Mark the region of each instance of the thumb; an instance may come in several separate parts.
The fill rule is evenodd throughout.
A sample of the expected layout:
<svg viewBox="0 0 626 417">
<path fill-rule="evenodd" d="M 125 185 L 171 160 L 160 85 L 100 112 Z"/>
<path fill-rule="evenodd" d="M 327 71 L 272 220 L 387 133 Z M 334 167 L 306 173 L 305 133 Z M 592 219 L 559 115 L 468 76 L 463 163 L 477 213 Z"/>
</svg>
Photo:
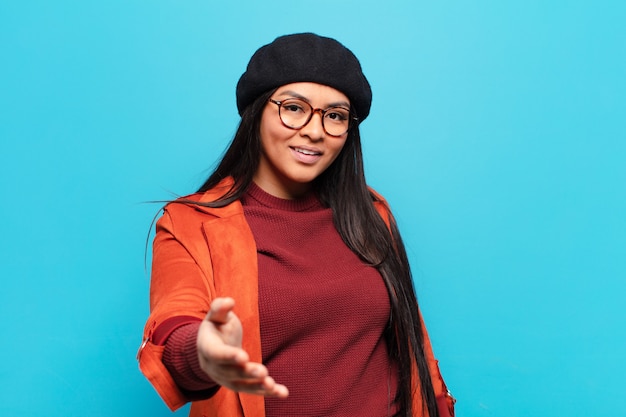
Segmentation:
<svg viewBox="0 0 626 417">
<path fill-rule="evenodd" d="M 223 324 L 227 323 L 230 318 L 231 312 L 234 307 L 235 303 L 234 299 L 227 297 L 222 298 L 215 298 L 212 302 L 208 313 L 206 319 L 216 324 Z"/>
</svg>

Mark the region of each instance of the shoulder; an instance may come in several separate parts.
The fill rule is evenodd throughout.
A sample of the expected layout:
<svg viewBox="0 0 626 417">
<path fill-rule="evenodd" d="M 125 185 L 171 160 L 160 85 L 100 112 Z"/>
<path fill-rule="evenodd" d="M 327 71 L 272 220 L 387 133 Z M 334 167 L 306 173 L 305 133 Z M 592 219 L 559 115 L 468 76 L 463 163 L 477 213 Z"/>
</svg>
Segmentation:
<svg viewBox="0 0 626 417">
<path fill-rule="evenodd" d="M 368 189 L 372 198 L 373 204 L 378 213 L 382 218 L 385 222 L 388 227 L 390 226 L 390 221 L 392 214 L 388 203 L 386 199 L 379 193 L 371 187 L 368 186 Z"/>
<path fill-rule="evenodd" d="M 226 178 L 220 182 L 217 186 L 205 191 L 195 193 L 180 197 L 166 204 L 164 211 L 171 214 L 185 213 L 187 215 L 194 213 L 198 215 L 207 215 L 217 217 L 225 217 L 243 213 L 243 209 L 239 200 L 235 200 L 234 202 L 221 206 L 213 204 L 225 195 L 232 189 L 233 183 L 232 178 Z"/>
<path fill-rule="evenodd" d="M 368 191 L 369 191 L 373 201 L 375 202 L 373 203 L 378 203 L 376 202 L 382 203 L 386 205 L 387 203 L 384 197 L 378 192 L 373 188 L 370 186 L 368 186 Z"/>
<path fill-rule="evenodd" d="M 243 207 L 240 201 L 236 200 L 226 205 L 218 207 L 213 207 L 207 204 L 202 194 L 192 194 L 192 195 L 181 197 L 167 204 L 163 209 L 163 217 L 167 216 L 171 218 L 172 222 L 189 224 L 209 221 L 213 219 L 230 218 L 235 216 L 244 215 Z"/>
<path fill-rule="evenodd" d="M 240 201 L 236 200 L 223 206 L 216 207 L 213 203 L 225 194 L 231 188 L 215 188 L 204 192 L 199 192 L 180 197 L 166 204 L 163 209 L 163 214 L 157 222 L 157 232 L 160 230 L 166 230 L 173 234 L 180 235 L 189 232 L 196 232 L 202 229 L 202 225 L 212 221 L 240 216 L 244 216 L 243 207 Z"/>
</svg>

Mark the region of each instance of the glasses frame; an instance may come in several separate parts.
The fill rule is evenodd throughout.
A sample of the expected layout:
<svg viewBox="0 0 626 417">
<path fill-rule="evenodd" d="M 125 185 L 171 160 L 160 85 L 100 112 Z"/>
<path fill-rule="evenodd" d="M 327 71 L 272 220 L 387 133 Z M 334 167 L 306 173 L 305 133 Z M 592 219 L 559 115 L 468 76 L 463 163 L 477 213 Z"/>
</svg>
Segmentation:
<svg viewBox="0 0 626 417">
<path fill-rule="evenodd" d="M 352 109 L 346 109 L 350 112 L 350 117 L 348 120 L 348 127 L 342 134 L 336 135 L 329 133 L 326 128 L 324 122 L 324 117 L 327 112 L 333 109 L 338 108 L 346 110 L 345 107 L 335 106 L 329 107 L 325 109 L 315 108 L 309 103 L 301 99 L 294 98 L 290 98 L 283 100 L 275 100 L 269 97 L 268 101 L 278 106 L 279 119 L 280 119 L 282 124 L 286 127 L 293 130 L 299 130 L 305 127 L 311 120 L 314 114 L 319 112 L 321 116 L 321 120 L 323 129 L 326 134 L 332 137 L 340 137 L 348 133 L 353 126 L 358 120 L 358 117 L 354 116 Z M 311 108 L 311 112 L 305 122 L 299 127 L 293 127 L 288 125 L 283 121 L 281 113 L 281 107 L 283 103 L 290 101 L 291 100 L 297 100 L 306 103 Z"/>
</svg>

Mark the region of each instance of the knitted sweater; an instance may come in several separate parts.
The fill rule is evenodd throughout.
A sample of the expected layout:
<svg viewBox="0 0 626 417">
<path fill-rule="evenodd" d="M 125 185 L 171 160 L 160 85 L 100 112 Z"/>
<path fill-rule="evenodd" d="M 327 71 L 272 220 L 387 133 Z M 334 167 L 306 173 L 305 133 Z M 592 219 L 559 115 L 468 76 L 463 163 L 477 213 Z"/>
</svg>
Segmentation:
<svg viewBox="0 0 626 417">
<path fill-rule="evenodd" d="M 263 361 L 276 381 L 289 387 L 290 395 L 287 399 L 266 398 L 266 416 L 380 416 L 393 415 L 395 409 L 392 405 L 397 383 L 396 369 L 390 361 L 383 335 L 390 313 L 389 300 L 383 281 L 376 269 L 366 265 L 345 245 L 333 224 L 331 210 L 323 207 L 313 194 L 297 200 L 284 200 L 271 196 L 253 184 L 242 198 L 245 215 L 255 238 L 258 250 L 260 315 Z M 195 348 L 195 337 L 199 323 L 191 323 L 178 328 L 168 337 L 163 360 L 179 385 L 187 391 L 204 391 L 215 385 L 199 368 Z"/>
</svg>

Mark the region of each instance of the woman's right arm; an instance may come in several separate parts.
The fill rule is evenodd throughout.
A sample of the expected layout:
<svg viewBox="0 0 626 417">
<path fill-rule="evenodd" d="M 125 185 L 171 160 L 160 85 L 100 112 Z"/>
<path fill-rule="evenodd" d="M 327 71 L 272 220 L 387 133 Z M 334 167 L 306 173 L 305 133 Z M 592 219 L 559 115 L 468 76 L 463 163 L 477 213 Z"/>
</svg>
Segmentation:
<svg viewBox="0 0 626 417">
<path fill-rule="evenodd" d="M 163 362 L 166 343 L 177 329 L 190 323 L 200 323 L 208 312 L 211 301 L 215 296 L 215 289 L 211 278 L 204 271 L 210 271 L 210 257 L 206 256 L 208 264 L 204 265 L 196 260 L 201 256 L 194 248 L 198 233 L 193 231 L 193 224 L 198 222 L 191 209 L 179 205 L 171 204 L 166 207 L 162 216 L 156 224 L 156 234 L 153 244 L 152 271 L 150 285 L 150 313 L 144 329 L 143 341 L 137 356 L 141 370 L 170 409 L 175 410 L 192 400 L 196 399 L 179 386 Z M 205 392 L 204 396 L 211 395 Z"/>
<path fill-rule="evenodd" d="M 209 257 L 197 252 L 204 242 L 200 232 L 196 237 L 192 222 L 186 220 L 194 216 L 191 212 L 179 213 L 173 216 L 167 210 L 157 223 L 153 254 L 153 265 L 150 296 L 151 314 L 144 332 L 144 342 L 138 356 L 141 369 L 171 409 L 176 409 L 188 401 L 198 399 L 181 388 L 163 364 L 163 355 L 168 339 L 155 340 L 155 335 L 175 322 L 181 325 L 200 321 L 194 355 L 202 370 L 217 384 L 235 390 L 282 397 L 287 395 L 286 388 L 275 383 L 267 374 L 267 370 L 263 365 L 249 362 L 247 353 L 241 349 L 242 332 L 241 323 L 233 311 L 234 300 L 215 298 L 213 278 L 205 275 L 212 270 Z M 168 337 L 176 331 L 175 327 L 165 330 Z M 173 211 L 180 209 L 184 212 L 185 208 L 178 206 Z M 172 218 L 185 220 L 176 222 Z"/>
</svg>

